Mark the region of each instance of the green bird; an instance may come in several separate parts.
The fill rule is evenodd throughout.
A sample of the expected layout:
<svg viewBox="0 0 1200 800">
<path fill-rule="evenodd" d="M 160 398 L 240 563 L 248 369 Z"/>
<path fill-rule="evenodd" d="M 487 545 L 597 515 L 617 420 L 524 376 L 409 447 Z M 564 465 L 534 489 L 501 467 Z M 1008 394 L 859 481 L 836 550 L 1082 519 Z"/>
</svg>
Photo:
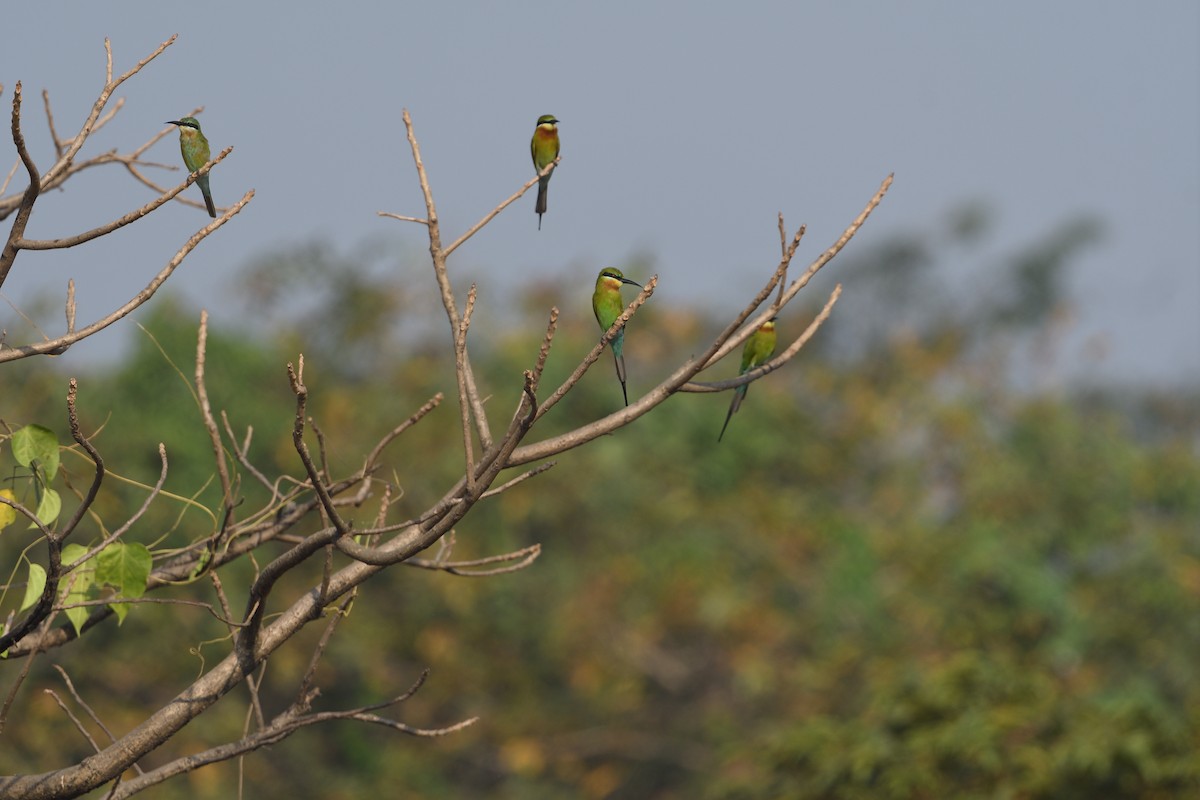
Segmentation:
<svg viewBox="0 0 1200 800">
<path fill-rule="evenodd" d="M 538 120 L 531 142 L 531 156 L 536 170 L 540 172 L 558 157 L 560 150 L 560 143 L 557 127 L 558 120 L 552 115 L 542 115 Z M 551 173 L 540 178 L 535 211 L 539 216 L 538 227 L 540 231 L 542 215 L 547 212 L 547 191 Z"/>
<path fill-rule="evenodd" d="M 776 331 L 776 318 L 772 317 L 758 328 L 746 341 L 744 345 L 739 376 L 767 362 L 775 351 L 777 338 Z M 744 384 L 735 389 L 718 441 L 720 442 L 733 414 L 737 412 L 747 392 L 749 384 Z"/>
<path fill-rule="evenodd" d="M 604 268 L 599 273 L 592 298 L 592 303 L 595 316 L 603 332 L 611 328 L 625 308 L 620 291 L 622 284 L 628 284 L 641 288 L 640 284 L 623 276 L 620 270 L 613 268 Z M 622 351 L 624 331 L 623 327 L 615 333 L 610 342 L 615 361 L 617 376 L 621 384 L 625 405 L 629 406 L 626 387 L 626 374 Z"/>
<path fill-rule="evenodd" d="M 179 127 L 181 152 L 186 167 L 193 174 L 211 159 L 211 155 L 209 143 L 201 131 L 199 123 L 194 117 L 186 117 L 165 123 Z M 209 175 L 197 178 L 196 182 L 201 189 L 209 216 L 215 218 L 217 214 L 211 195 L 209 183 Z"/>
</svg>

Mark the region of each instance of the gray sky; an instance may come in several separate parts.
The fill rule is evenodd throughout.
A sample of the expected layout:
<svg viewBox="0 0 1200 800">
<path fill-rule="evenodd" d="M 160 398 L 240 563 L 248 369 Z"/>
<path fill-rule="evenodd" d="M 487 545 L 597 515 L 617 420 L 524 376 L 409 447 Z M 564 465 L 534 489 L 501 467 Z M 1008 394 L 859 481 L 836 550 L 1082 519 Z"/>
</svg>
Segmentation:
<svg viewBox="0 0 1200 800">
<path fill-rule="evenodd" d="M 1107 228 L 1101 245 L 1085 249 L 1069 275 L 1079 314 L 1060 356 L 1062 367 L 1085 379 L 1197 383 L 1200 378 L 1200 12 L 1194 0 L 1146 3 L 770 3 L 716 4 L 621 2 L 580 5 L 537 3 L 298 3 L 288 6 L 220 1 L 188 6 L 166 2 L 77 3 L 48 0 L 7 9 L 0 36 L 0 97 L 6 118 L 16 80 L 25 82 L 25 132 L 41 169 L 52 163 L 39 94 L 49 88 L 60 133 L 76 132 L 103 82 L 103 37 L 112 39 L 116 72 L 122 72 L 175 32 L 180 40 L 119 92 L 127 105 L 84 153 L 131 147 L 198 104 L 213 150 L 232 144 L 237 150 L 211 176 L 218 206 L 256 189 L 251 205 L 189 258 L 173 285 L 221 318 L 223 295 L 236 269 L 270 248 L 321 237 L 346 250 L 370 235 L 388 234 L 417 253 L 425 248 L 421 228 L 378 218 L 375 212 L 424 213 L 399 114 L 405 106 L 413 115 L 445 229 L 451 239 L 532 175 L 527 146 L 537 115 L 559 116 L 564 160 L 550 187 L 550 208 L 539 234 L 530 193 L 454 257 L 454 265 L 481 276 L 482 302 L 505 281 L 579 274 L 581 314 L 597 268 L 645 251 L 656 255 L 661 282 L 654 303 L 704 303 L 733 312 L 768 273 L 778 257 L 776 213 L 809 225 L 802 264 L 832 242 L 890 171 L 897 183 L 853 246 L 864 249 L 901 231 L 929 229 L 962 201 L 984 200 L 997 216 L 989 248 L 1003 254 L 1035 241 L 1068 217 L 1094 213 Z M 77 279 L 81 321 L 104 314 L 136 291 L 208 217 L 175 203 L 114 236 L 74 251 L 22 254 L 3 292 L 15 301 Z M 151 197 L 114 167 L 85 175 L 38 203 L 27 236 L 65 236 L 116 217 Z M 125 334 L 114 329 L 72 349 L 61 361 L 85 363 L 112 351 Z M 156 161 L 179 163 L 174 135 L 150 154 Z M 1083 342 L 1098 336 L 1107 344 L 1105 360 L 1085 359 Z M 0 146 L 4 173 L 16 157 L 6 134 Z M 13 310 L 0 303 L 0 327 L 12 327 Z M 159 173 L 165 185 L 182 174 Z"/>
</svg>

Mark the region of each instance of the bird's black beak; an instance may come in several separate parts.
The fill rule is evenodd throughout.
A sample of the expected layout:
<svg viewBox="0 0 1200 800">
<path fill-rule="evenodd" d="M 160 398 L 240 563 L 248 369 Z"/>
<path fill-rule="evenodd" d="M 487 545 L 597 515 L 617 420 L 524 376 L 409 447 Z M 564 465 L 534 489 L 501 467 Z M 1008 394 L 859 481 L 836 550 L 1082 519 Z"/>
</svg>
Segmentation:
<svg viewBox="0 0 1200 800">
<path fill-rule="evenodd" d="M 639 288 L 643 288 L 642 285 L 628 278 L 622 277 L 620 279 L 622 283 L 633 285 Z"/>
<path fill-rule="evenodd" d="M 177 120 L 172 120 L 174 121 L 167 121 L 163 124 L 181 125 L 181 122 Z"/>
</svg>

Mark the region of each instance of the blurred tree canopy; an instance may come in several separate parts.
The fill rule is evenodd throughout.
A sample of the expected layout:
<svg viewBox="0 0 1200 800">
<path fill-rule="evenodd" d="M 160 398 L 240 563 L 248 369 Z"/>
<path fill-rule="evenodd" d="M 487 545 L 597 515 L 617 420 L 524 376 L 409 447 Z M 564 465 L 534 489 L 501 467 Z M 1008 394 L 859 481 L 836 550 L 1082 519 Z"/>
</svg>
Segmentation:
<svg viewBox="0 0 1200 800">
<path fill-rule="evenodd" d="M 1193 396 L 1014 391 L 1004 363 L 1019 337 L 1045 335 L 1063 303 L 1060 274 L 1099 231 L 1089 220 L 1070 221 L 996 267 L 996 286 L 959 308 L 929 290 L 937 255 L 967 256 L 987 227 L 987 212 L 968 207 L 940 231 L 888 242 L 835 276 L 871 308 L 846 318 L 841 306 L 796 368 L 757 381 L 720 447 L 715 440 L 729 396 L 685 396 L 512 491 L 480 505 L 454 537 L 455 558 L 473 558 L 540 542 L 545 551 L 532 570 L 483 581 L 413 570 L 364 587 L 323 670 L 330 705 L 371 702 L 431 667 L 429 683 L 401 711 L 411 723 L 479 714 L 481 724 L 440 740 L 411 740 L 349 722 L 311 729 L 245 761 L 245 780 L 296 797 L 709 798 L 1181 797 L 1200 792 L 1200 429 Z M 236 432 L 254 426 L 253 453 L 262 463 L 291 463 L 291 400 L 283 364 L 305 351 L 312 417 L 331 441 L 366 444 L 392 423 L 358 413 L 382 405 L 409 410 L 453 383 L 453 371 L 394 318 L 414 300 L 393 287 L 396 275 L 355 266 L 381 254 L 342 257 L 315 243 L 260 260 L 247 272 L 245 294 L 263 310 L 283 301 L 272 287 L 307 279 L 328 293 L 303 329 L 211 330 L 207 384 Z M 172 466 L 167 489 L 182 498 L 212 491 L 211 450 L 184 379 L 192 368 L 198 312 L 159 301 L 142 320 L 148 332 L 123 364 L 81 378 L 80 407 L 107 459 L 150 484 L 158 473 L 157 442 L 166 441 Z M 125 621 L 139 636 L 90 636 L 56 655 L 105 718 L 120 727 L 122 696 L 156 693 L 155 675 L 196 668 L 215 622 L 180 627 L 170 613 L 144 605 Z M 492 386 L 517 385 L 539 338 L 546 305 L 584 306 L 576 289 L 549 285 L 521 311 L 523 324 L 473 333 L 475 366 Z M 419 510 L 461 466 L 461 453 L 438 450 L 459 424 L 444 407 L 414 430 L 391 457 L 397 480 Z M 631 390 L 690 348 L 705 324 L 702 312 L 648 305 L 633 322 L 626 344 Z M 36 703 L 46 741 L 10 742 L 0 749 L 0 770 L 29 770 L 38 752 L 86 749 L 54 703 Z M 56 378 L 42 372 L 5 391 L 5 415 L 61 428 Z M 546 421 L 567 428 L 616 407 L 619 398 L 603 361 Z M 156 790 L 156 797 L 228 798 L 238 784 L 237 766 L 208 767 Z M 594 320 L 566 313 L 546 375 L 554 383 L 595 340 Z M 157 505 L 130 535 L 137 541 L 166 541 L 191 511 L 183 500 Z M 219 708 L 195 724 L 240 729 L 236 710 Z M 272 669 L 304 671 L 306 650 L 273 660 Z M 103 502 L 137 504 L 145 491 L 131 485 Z M 808 323 L 790 316 L 780 319 L 781 337 Z M 187 752 L 187 729 L 172 750 Z"/>
</svg>

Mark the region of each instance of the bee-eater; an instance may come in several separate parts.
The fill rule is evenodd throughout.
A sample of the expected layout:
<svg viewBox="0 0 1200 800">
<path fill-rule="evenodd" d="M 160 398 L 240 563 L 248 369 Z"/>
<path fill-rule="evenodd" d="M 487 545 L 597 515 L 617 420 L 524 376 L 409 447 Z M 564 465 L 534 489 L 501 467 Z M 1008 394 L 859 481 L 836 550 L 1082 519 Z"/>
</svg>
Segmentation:
<svg viewBox="0 0 1200 800">
<path fill-rule="evenodd" d="M 746 341 L 744 345 L 739 376 L 750 370 L 763 364 L 770 359 L 776 349 L 776 318 L 773 317 L 761 325 Z M 737 412 L 747 392 L 748 384 L 744 384 L 735 389 L 718 441 L 721 440 L 733 414 Z"/>
<path fill-rule="evenodd" d="M 209 143 L 202 132 L 198 121 L 192 117 L 186 117 L 165 123 L 179 127 L 181 152 L 186 167 L 190 172 L 194 173 L 210 160 L 211 155 Z M 215 219 L 217 215 L 211 195 L 208 175 L 197 178 L 196 182 L 202 192 L 209 215 Z"/>
<path fill-rule="evenodd" d="M 623 276 L 622 272 L 614 268 L 605 268 L 599 272 L 592 298 L 592 303 L 595 316 L 603 332 L 611 328 L 624 309 L 620 291 L 622 284 L 629 284 L 641 288 L 640 284 Z M 625 405 L 628 405 L 626 386 L 626 374 L 622 351 L 624 330 L 622 326 L 612 338 L 610 342 L 615 361 L 617 375 L 621 384 Z"/>
<path fill-rule="evenodd" d="M 558 120 L 552 115 L 542 115 L 538 120 L 531 142 L 531 155 L 536 170 L 540 172 L 558 157 L 560 150 L 560 143 L 557 127 Z M 539 217 L 538 228 L 540 231 L 542 215 L 547 212 L 547 192 L 550 174 L 540 177 L 535 212 Z"/>
</svg>

